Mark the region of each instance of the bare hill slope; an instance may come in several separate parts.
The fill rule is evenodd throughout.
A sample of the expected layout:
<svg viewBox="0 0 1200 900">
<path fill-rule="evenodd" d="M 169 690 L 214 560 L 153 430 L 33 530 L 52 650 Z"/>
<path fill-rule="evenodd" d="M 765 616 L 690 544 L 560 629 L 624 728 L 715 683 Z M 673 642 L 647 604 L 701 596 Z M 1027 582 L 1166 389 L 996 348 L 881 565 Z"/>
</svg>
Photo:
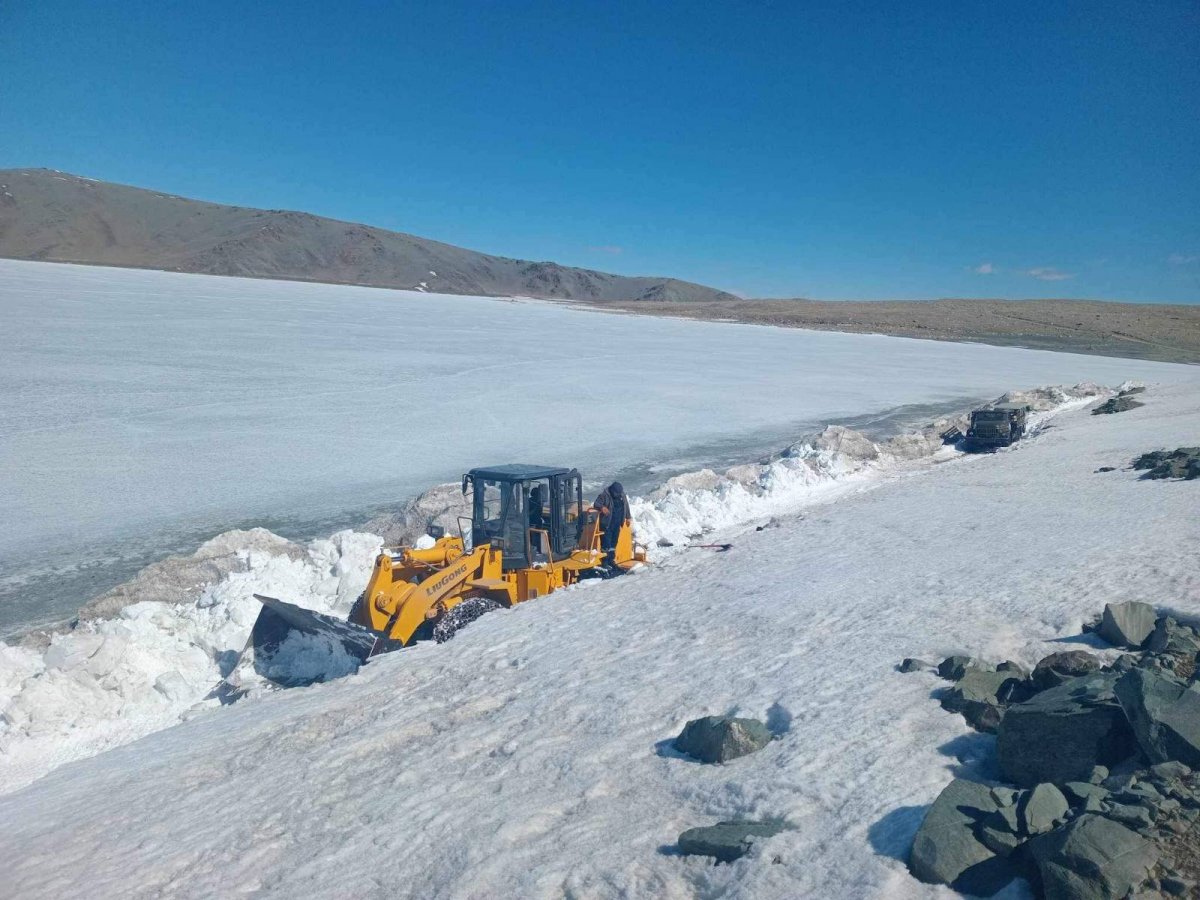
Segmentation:
<svg viewBox="0 0 1200 900">
<path fill-rule="evenodd" d="M 264 277 L 434 291 L 445 293 L 592 300 L 734 300 L 732 296 L 711 288 L 670 278 L 621 276 L 561 265 L 493 256 L 403 233 L 296 212 L 228 206 L 41 169 L 0 169 L 0 257 L 108 265 L 222 275 Z"/>
<path fill-rule="evenodd" d="M 882 334 L 938 340 L 963 341 L 1110 356 L 1150 359 L 1169 362 L 1200 363 L 1200 305 L 1148 304 L 1059 299 L 1039 300 L 950 299 L 931 301 L 873 301 L 739 300 L 685 301 L 668 304 L 653 302 L 602 302 L 597 307 L 641 314 L 740 322 L 833 331 Z"/>
</svg>

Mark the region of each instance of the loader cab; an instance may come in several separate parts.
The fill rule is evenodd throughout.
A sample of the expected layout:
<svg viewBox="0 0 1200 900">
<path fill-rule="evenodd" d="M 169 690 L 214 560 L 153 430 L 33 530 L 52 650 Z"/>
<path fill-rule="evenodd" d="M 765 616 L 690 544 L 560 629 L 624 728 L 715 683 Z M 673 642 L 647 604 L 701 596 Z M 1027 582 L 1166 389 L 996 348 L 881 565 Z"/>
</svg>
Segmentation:
<svg viewBox="0 0 1200 900">
<path fill-rule="evenodd" d="M 576 547 L 584 520 L 581 478 L 577 470 L 518 464 L 473 469 L 463 477 L 463 492 L 472 491 L 471 544 L 475 546 L 490 544 L 503 550 L 503 570 L 520 569 L 568 557 Z"/>
</svg>

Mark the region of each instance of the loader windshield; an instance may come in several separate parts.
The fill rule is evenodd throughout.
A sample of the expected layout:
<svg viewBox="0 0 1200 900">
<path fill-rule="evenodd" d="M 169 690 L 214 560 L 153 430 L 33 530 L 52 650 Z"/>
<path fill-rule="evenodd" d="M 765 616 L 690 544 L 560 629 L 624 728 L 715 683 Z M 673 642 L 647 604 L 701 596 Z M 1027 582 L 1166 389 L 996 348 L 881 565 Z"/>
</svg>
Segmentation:
<svg viewBox="0 0 1200 900">
<path fill-rule="evenodd" d="M 505 567 L 525 565 L 527 514 L 522 482 L 517 481 L 497 480 L 476 478 L 474 485 L 473 546 L 494 542 L 503 549 Z"/>
</svg>

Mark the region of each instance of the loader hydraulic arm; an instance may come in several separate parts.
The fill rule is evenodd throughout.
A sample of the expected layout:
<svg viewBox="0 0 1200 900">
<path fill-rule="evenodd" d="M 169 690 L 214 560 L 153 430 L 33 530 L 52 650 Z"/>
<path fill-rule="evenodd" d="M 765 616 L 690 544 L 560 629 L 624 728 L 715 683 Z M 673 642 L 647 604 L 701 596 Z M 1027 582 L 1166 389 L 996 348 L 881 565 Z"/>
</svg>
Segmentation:
<svg viewBox="0 0 1200 900">
<path fill-rule="evenodd" d="M 493 566 L 499 568 L 499 551 L 487 546 L 481 546 L 468 553 L 445 545 L 427 550 L 409 550 L 397 559 L 386 553 L 380 553 L 368 585 L 361 615 L 369 620 L 358 622 L 371 628 L 389 640 L 405 645 L 409 644 L 417 630 L 426 620 L 437 613 L 440 604 L 450 609 L 464 598 L 464 585 L 469 580 L 483 578 Z"/>
</svg>

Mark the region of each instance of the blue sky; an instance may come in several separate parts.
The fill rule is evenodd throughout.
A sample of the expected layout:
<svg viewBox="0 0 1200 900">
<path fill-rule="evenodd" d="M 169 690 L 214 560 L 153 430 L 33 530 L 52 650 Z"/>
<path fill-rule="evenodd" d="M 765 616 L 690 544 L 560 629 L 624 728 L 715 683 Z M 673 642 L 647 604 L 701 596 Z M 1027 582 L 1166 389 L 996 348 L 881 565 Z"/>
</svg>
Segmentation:
<svg viewBox="0 0 1200 900">
<path fill-rule="evenodd" d="M 674 274 L 748 295 L 830 298 L 1067 297 L 1200 302 L 1200 5 L 1194 2 L 634 3 L 194 3 L 9 0 L 0 4 L 0 167 L 41 166 L 233 204 L 299 209 L 406 231 L 485 251 L 635 274 Z"/>
</svg>

